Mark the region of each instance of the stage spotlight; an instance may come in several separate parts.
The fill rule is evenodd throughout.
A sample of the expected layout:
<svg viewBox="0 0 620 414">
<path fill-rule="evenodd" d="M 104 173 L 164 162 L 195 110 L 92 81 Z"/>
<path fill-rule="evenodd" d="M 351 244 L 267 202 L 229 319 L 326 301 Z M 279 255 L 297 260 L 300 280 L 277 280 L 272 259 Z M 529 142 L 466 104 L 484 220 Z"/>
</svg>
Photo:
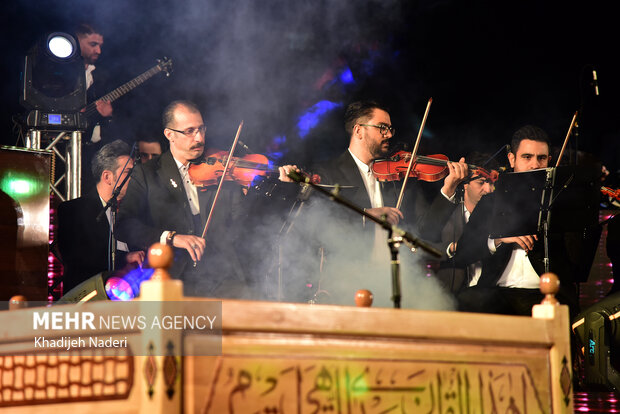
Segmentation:
<svg viewBox="0 0 620 414">
<path fill-rule="evenodd" d="M 620 392 L 620 293 L 615 293 L 597 303 L 578 315 L 574 320 L 572 327 L 580 351 L 578 356 L 584 371 L 583 384 L 591 388 Z"/>
<path fill-rule="evenodd" d="M 41 37 L 28 52 L 25 58 L 24 72 L 22 74 L 23 87 L 20 99 L 20 104 L 29 110 L 35 110 L 58 113 L 62 112 L 69 113 L 77 112 L 86 105 L 86 91 L 85 66 L 80 51 L 79 44 L 73 36 L 60 32 L 53 32 Z"/>
<path fill-rule="evenodd" d="M 54 57 L 61 59 L 68 59 L 76 53 L 77 49 L 75 41 L 73 38 L 69 37 L 62 33 L 52 33 L 48 38 L 47 45 L 49 50 Z"/>
<path fill-rule="evenodd" d="M 60 304 L 79 303 L 96 300 L 103 300 L 124 301 L 131 300 L 138 296 L 140 291 L 140 284 L 144 281 L 149 279 L 154 272 L 154 269 L 148 268 L 138 268 L 128 272 L 121 276 L 117 273 L 103 272 L 91 277 L 74 288 L 61 297 L 55 304 Z"/>
<path fill-rule="evenodd" d="M 121 301 L 130 300 L 138 296 L 140 291 L 140 284 L 151 277 L 155 270 L 151 268 L 137 268 L 130 271 L 121 277 L 117 276 L 114 276 L 108 279 L 105 284 L 106 292 L 108 296 L 111 300 L 119 300 Z"/>
</svg>

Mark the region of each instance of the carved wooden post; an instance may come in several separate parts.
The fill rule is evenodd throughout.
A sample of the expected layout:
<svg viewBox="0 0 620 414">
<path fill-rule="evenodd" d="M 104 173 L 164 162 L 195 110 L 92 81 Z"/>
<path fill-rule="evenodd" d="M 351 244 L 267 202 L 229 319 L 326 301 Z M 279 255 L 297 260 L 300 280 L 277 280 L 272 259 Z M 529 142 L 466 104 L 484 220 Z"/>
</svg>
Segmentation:
<svg viewBox="0 0 620 414">
<path fill-rule="evenodd" d="M 142 334 L 142 346 L 139 369 L 142 371 L 143 379 L 141 383 L 143 404 L 139 407 L 142 414 L 155 414 L 182 413 L 182 331 L 175 329 L 146 329 Z M 157 243 L 152 245 L 148 253 L 148 261 L 155 270 L 150 280 L 143 282 L 140 289 L 141 313 L 148 315 L 149 321 L 154 315 L 161 319 L 166 315 L 166 309 L 182 309 L 169 302 L 183 301 L 183 283 L 179 280 L 172 280 L 167 270 L 173 263 L 173 253 L 172 248 L 164 244 Z"/>
<path fill-rule="evenodd" d="M 22 295 L 15 295 L 10 298 L 9 303 L 9 310 L 14 310 L 26 308 L 28 304 L 26 297 Z"/>
<path fill-rule="evenodd" d="M 549 357 L 551 376 L 551 388 L 553 412 L 571 414 L 573 413 L 572 367 L 570 343 L 570 327 L 569 310 L 567 305 L 561 305 L 554 296 L 559 290 L 560 283 L 556 274 L 546 273 L 540 276 L 540 290 L 545 296 L 541 304 L 533 306 L 532 313 L 533 318 L 548 320 L 549 325 L 547 332 L 554 337 L 554 345 L 549 353 Z"/>
</svg>

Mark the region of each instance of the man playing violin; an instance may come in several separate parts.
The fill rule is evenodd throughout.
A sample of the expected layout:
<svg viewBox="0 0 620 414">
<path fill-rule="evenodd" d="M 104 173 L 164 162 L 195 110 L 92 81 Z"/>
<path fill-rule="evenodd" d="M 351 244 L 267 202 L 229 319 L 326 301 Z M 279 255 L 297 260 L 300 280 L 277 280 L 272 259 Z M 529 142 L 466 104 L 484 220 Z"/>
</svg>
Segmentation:
<svg viewBox="0 0 620 414">
<path fill-rule="evenodd" d="M 231 181 L 223 183 L 206 238 L 201 237 L 216 192 L 213 186 L 200 190 L 191 181 L 188 173 L 190 162 L 202 156 L 204 151 L 206 127 L 201 114 L 196 105 L 188 101 L 174 101 L 165 108 L 163 115 L 164 136 L 169 140 L 169 150 L 151 162 L 135 166 L 125 199 L 121 205 L 118 216 L 118 237 L 130 245 L 146 249 L 155 242 L 165 243 L 175 248 L 175 261 L 170 271 L 174 278 L 183 276 L 187 295 L 212 295 L 220 297 L 243 297 L 247 286 L 244 270 L 235 251 L 234 241 L 246 212 L 243 206 L 244 196 L 241 186 Z"/>
<path fill-rule="evenodd" d="M 458 184 L 469 175 L 468 167 L 464 161 L 447 163 L 448 173 L 441 188 L 434 197 L 430 206 L 420 185 L 416 180 L 410 180 L 405 192 L 401 209 L 396 207 L 403 181 L 384 182 L 377 179 L 372 170 L 373 161 L 389 156 L 389 143 L 395 132 L 388 110 L 374 101 L 360 101 L 349 104 L 345 112 L 345 129 L 349 137 L 349 147 L 338 157 L 313 169 L 321 178 L 321 185 L 334 186 L 339 185 L 340 195 L 372 215 L 379 217 L 385 216 L 388 222 L 404 228 L 423 238 L 438 240 L 444 223 L 449 218 L 456 206 L 453 201 Z M 301 235 L 309 240 L 308 245 L 321 245 L 320 251 L 325 251 L 331 264 L 326 273 L 335 277 L 319 275 L 326 289 L 331 292 L 330 302 L 346 304 L 352 301 L 353 295 L 360 282 L 356 275 L 358 265 L 362 273 L 369 274 L 373 272 L 365 264 L 369 260 L 370 266 L 382 266 L 390 261 L 386 230 L 345 208 L 338 206 L 320 195 L 312 197 L 298 228 L 303 228 Z M 400 256 L 404 260 L 410 260 L 411 254 Z M 385 283 L 375 278 L 382 286 L 389 286 L 389 282 Z M 389 300 L 389 294 L 380 294 L 384 299 Z M 357 279 L 347 281 L 347 276 Z"/>
<path fill-rule="evenodd" d="M 464 266 L 482 260 L 482 272 L 476 285 L 463 290 L 458 294 L 459 309 L 463 311 L 526 315 L 531 315 L 532 306 L 540 302 L 543 297 L 539 290 L 540 275 L 544 272 L 544 250 L 538 234 L 493 239 L 489 238 L 491 217 L 495 201 L 495 193 L 483 197 L 471 216 L 458 243 L 454 259 L 456 263 Z M 508 155 L 508 159 L 514 172 L 523 172 L 547 167 L 551 158 L 549 154 L 549 138 L 543 130 L 535 126 L 526 125 L 515 132 L 512 138 L 511 151 Z M 560 238 L 549 241 L 550 270 L 559 276 L 561 283 L 558 299 L 571 308 L 571 313 L 579 309 L 575 283 L 577 275 L 573 274 L 577 266 L 571 263 L 577 243 L 567 234 Z"/>
<path fill-rule="evenodd" d="M 494 191 L 494 183 L 488 178 L 475 175 L 462 182 L 462 188 L 460 192 L 457 191 L 457 201 L 458 205 L 443 228 L 441 235 L 441 242 L 435 245 L 443 254 L 441 260 L 433 265 L 437 268 L 434 276 L 443 284 L 446 289 L 455 294 L 465 287 L 476 284 L 480 276 L 481 266 L 480 262 L 464 267 L 457 267 L 453 260 L 458 240 L 461 236 L 465 225 L 482 197 Z M 490 161 L 493 167 L 497 167 L 493 161 L 490 154 L 475 152 L 467 155 L 467 162 L 488 167 Z"/>
<path fill-rule="evenodd" d="M 437 239 L 436 224 L 444 222 L 454 208 L 453 201 L 458 184 L 469 175 L 468 167 L 463 158 L 458 162 L 446 162 L 449 172 L 438 195 L 434 198 L 432 207 L 428 208 L 427 204 L 419 192 L 415 190 L 416 182 L 412 183 L 412 189 L 406 192 L 408 197 L 402 210 L 395 207 L 400 190 L 400 183 L 390 182 L 386 183 L 380 182 L 373 174 L 371 169 L 373 161 L 389 156 L 389 142 L 396 130 L 392 127 L 390 116 L 386 108 L 373 101 L 360 101 L 349 104 L 345 112 L 345 129 L 349 135 L 349 148 L 336 159 L 317 168 L 322 183 L 348 185 L 354 186 L 351 191 L 343 191 L 343 195 L 371 214 L 379 218 L 384 215 L 390 223 L 397 224 L 407 216 L 408 223 L 417 225 L 417 233 L 424 238 Z M 431 220 L 427 214 L 432 211 L 433 214 Z"/>
</svg>

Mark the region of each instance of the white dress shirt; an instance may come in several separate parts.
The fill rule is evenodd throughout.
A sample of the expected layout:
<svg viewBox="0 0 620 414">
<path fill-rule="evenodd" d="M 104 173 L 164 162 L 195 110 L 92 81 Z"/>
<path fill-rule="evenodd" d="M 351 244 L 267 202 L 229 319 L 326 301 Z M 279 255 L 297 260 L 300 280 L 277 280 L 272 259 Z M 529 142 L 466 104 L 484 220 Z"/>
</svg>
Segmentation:
<svg viewBox="0 0 620 414">
<path fill-rule="evenodd" d="M 540 285 L 540 280 L 539 276 L 534 269 L 524 249 L 515 244 L 509 261 L 500 278 L 497 283 L 498 286 L 516 288 L 539 289 Z M 493 239 L 488 238 L 488 245 L 489 250 L 493 255 L 496 251 L 496 247 Z"/>
<path fill-rule="evenodd" d="M 371 208 L 384 207 L 380 184 L 372 172 L 372 171 L 368 165 L 364 163 L 349 150 L 350 153 L 359 169 L 371 203 Z M 372 257 L 375 259 L 386 257 L 385 253 L 389 251 L 387 243 L 387 234 L 385 230 L 377 224 L 375 224 L 374 239 Z M 366 224 L 365 216 L 362 223 Z"/>
<path fill-rule="evenodd" d="M 480 261 L 469 265 L 468 267 L 468 271 L 470 279 L 468 286 L 471 287 L 477 284 L 482 272 L 482 267 Z M 464 203 L 461 203 L 463 210 L 463 214 L 465 225 L 470 220 L 471 213 L 466 207 Z M 452 243 L 447 246 L 446 251 L 448 258 L 454 258 L 454 253 L 450 251 Z"/>
<path fill-rule="evenodd" d="M 86 89 L 90 88 L 94 82 L 92 72 L 96 69 L 95 65 L 89 64 L 86 68 Z M 94 143 L 101 141 L 101 129 L 99 124 L 96 124 L 93 128 L 92 134 L 90 140 Z"/>
<path fill-rule="evenodd" d="M 200 213 L 198 193 L 196 186 L 192 183 L 188 173 L 189 163 L 186 165 L 184 165 L 173 157 L 179 171 L 191 211 L 194 216 Z M 170 231 L 164 231 L 160 237 L 160 243 L 166 244 L 166 240 L 168 235 Z M 177 183 L 174 184 L 178 185 Z"/>
<path fill-rule="evenodd" d="M 110 208 L 106 209 L 106 216 L 111 230 L 113 235 L 114 229 L 114 224 L 112 218 L 112 210 L 113 209 Z M 120 251 L 129 252 L 128 245 L 124 242 L 117 240 L 116 241 L 116 250 Z M 107 202 L 100 197 L 99 197 L 103 207 L 105 207 L 107 203 Z"/>
</svg>

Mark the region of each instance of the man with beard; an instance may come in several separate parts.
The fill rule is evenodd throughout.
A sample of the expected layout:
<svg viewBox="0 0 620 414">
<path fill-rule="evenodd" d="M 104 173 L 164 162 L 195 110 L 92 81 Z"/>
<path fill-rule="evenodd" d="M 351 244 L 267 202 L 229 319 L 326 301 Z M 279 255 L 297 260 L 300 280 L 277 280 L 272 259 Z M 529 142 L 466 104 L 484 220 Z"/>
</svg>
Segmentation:
<svg viewBox="0 0 620 414">
<path fill-rule="evenodd" d="M 471 286 L 458 293 L 459 311 L 524 315 L 531 315 L 532 306 L 541 302 L 543 295 L 539 289 L 540 275 L 544 273 L 544 245 L 541 235 L 536 234 L 490 239 L 492 218 L 497 198 L 496 192 L 482 197 L 464 229 L 462 237 L 458 241 L 454 259 L 457 265 L 467 265 L 480 261 L 482 265 L 480 278 L 475 286 Z M 550 271 L 558 275 L 561 282 L 557 297 L 560 302 L 568 305 L 573 315 L 579 312 L 579 303 L 575 283 L 584 277 L 579 273 L 583 266 L 585 242 L 582 238 L 587 232 L 583 231 L 549 234 L 549 253 Z M 525 172 L 548 167 L 551 158 L 548 133 L 536 126 L 526 124 L 513 133 L 508 160 L 515 173 Z"/>
<path fill-rule="evenodd" d="M 87 99 L 89 104 L 95 101 L 95 110 L 92 114 L 88 114 L 88 128 L 84 134 L 84 141 L 82 163 L 88 169 L 95 154 L 105 143 L 110 141 L 109 137 L 115 135 L 111 132 L 113 109 L 111 102 L 99 98 L 107 93 L 109 74 L 102 68 L 97 63 L 101 55 L 104 42 L 104 38 L 101 30 L 91 23 L 82 22 L 78 24 L 75 30 L 84 64 L 86 77 Z M 89 187 L 100 178 L 90 176 L 87 170 L 82 179 L 82 187 Z"/>
<path fill-rule="evenodd" d="M 91 101 L 105 94 L 99 81 L 95 87 L 95 79 L 96 77 L 94 72 L 96 68 L 95 64 L 101 55 L 104 38 L 100 31 L 92 25 L 87 23 L 80 23 L 75 30 L 80 46 L 81 54 L 84 61 L 86 75 L 88 100 Z M 105 100 L 97 100 L 96 105 L 97 111 L 101 117 L 107 118 L 112 116 L 113 110 L 111 103 Z"/>
<path fill-rule="evenodd" d="M 175 260 L 170 272 L 172 276 L 184 280 L 185 293 L 192 296 L 245 297 L 248 291 L 245 274 L 235 250 L 235 237 L 246 213 L 242 205 L 244 196 L 240 184 L 226 180 L 222 186 L 206 238 L 201 237 L 216 191 L 214 186 L 198 189 L 191 181 L 188 173 L 190 161 L 200 158 L 204 152 L 206 127 L 196 105 L 188 101 L 174 101 L 165 108 L 163 115 L 164 134 L 170 144 L 170 149 L 151 162 L 135 166 L 131 181 L 118 215 L 118 237 L 130 245 L 146 249 L 155 242 L 166 243 L 174 248 Z"/>
<path fill-rule="evenodd" d="M 336 159 L 317 167 L 316 171 L 321 178 L 321 184 L 337 184 L 353 187 L 342 189 L 342 195 L 371 214 L 379 218 L 384 215 L 389 223 L 398 224 L 402 219 L 424 238 L 434 239 L 438 238 L 436 224 L 445 222 L 443 216 L 447 218 L 455 206 L 453 201 L 458 184 L 468 176 L 467 165 L 462 158 L 459 163 L 448 162 L 449 173 L 445 180 L 440 192 L 434 199 L 430 210 L 416 180 L 409 180 L 408 187 L 400 210 L 396 206 L 402 181 L 380 182 L 373 174 L 371 168 L 373 161 L 388 157 L 389 143 L 395 132 L 387 109 L 373 101 L 359 101 L 350 104 L 345 111 L 345 129 L 350 137 L 348 149 Z M 427 213 L 434 212 L 432 219 Z"/>
<path fill-rule="evenodd" d="M 349 104 L 345 112 L 345 129 L 349 137 L 349 147 L 338 157 L 313 169 L 321 178 L 321 185 L 331 186 L 337 184 L 341 187 L 339 194 L 378 219 L 385 215 L 387 222 L 403 228 L 424 239 L 439 241 L 441 229 L 456 207 L 454 200 L 457 185 L 468 176 L 468 169 L 463 158 L 458 163 L 448 162 L 449 174 L 429 205 L 419 182 L 414 179 L 408 181 L 401 208 L 395 208 L 403 181 L 380 182 L 374 175 L 371 168 L 374 161 L 388 156 L 389 142 L 395 132 L 387 109 L 374 101 L 360 101 Z M 301 236 L 307 238 L 307 244 L 326 252 L 329 269 L 325 272 L 321 260 L 320 273 L 328 273 L 332 276 L 320 275 L 318 283 L 330 293 L 329 303 L 347 304 L 352 302 L 354 291 L 364 286 L 356 274 L 363 272 L 369 273 L 369 265 L 389 266 L 390 254 L 387 243 L 387 232 L 381 227 L 348 209 L 332 202 L 320 195 L 313 195 L 305 212 L 296 227 L 301 230 Z M 390 281 L 377 277 L 372 282 L 389 287 Z M 409 260 L 412 255 L 404 250 L 400 260 Z M 411 292 L 403 290 L 404 299 Z M 356 280 L 346 280 L 349 276 Z"/>
</svg>

